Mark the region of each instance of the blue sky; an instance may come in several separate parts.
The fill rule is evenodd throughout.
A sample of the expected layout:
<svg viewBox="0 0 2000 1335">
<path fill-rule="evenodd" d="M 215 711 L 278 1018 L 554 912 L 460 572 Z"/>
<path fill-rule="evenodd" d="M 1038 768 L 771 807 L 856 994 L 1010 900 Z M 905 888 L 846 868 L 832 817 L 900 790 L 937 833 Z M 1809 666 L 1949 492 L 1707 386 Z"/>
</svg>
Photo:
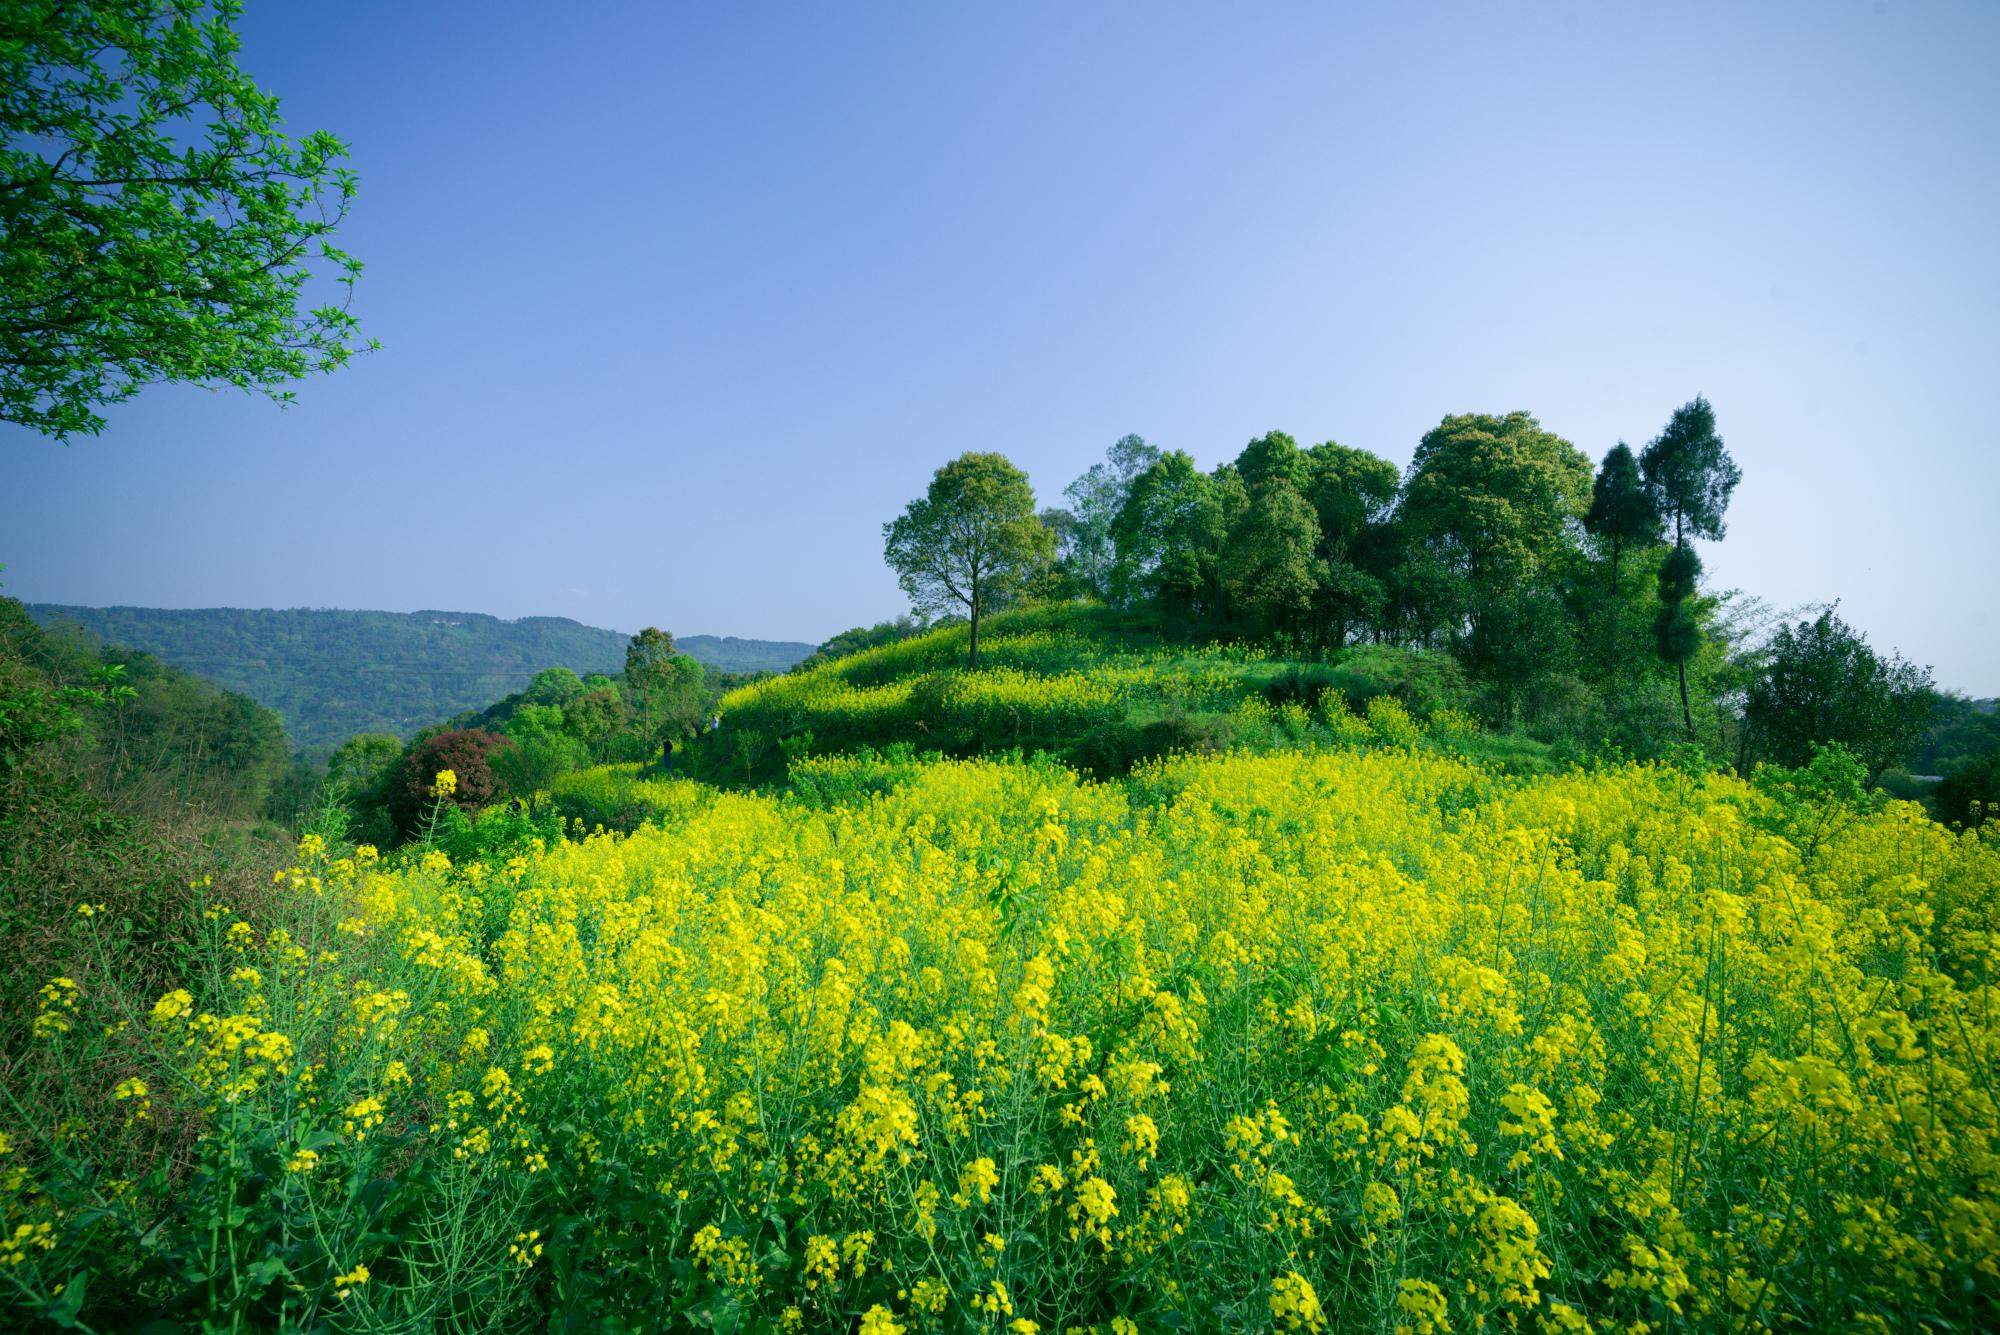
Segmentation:
<svg viewBox="0 0 2000 1335">
<path fill-rule="evenodd" d="M 1046 503 L 1126 431 L 1216 464 L 1269 428 L 1371 449 L 1401 464 L 1442 415 L 1525 408 L 1597 457 L 1619 437 L 1641 445 L 1683 400 L 1706 393 L 1744 474 L 1710 577 L 1783 606 L 1841 598 L 1841 615 L 1963 690 L 2000 694 L 2000 595 L 1996 595 L 2000 269 L 2000 6 L 1891 3 L 1691 6 L 1091 5 L 250 4 L 243 61 L 301 131 L 326 127 L 350 140 L 363 191 L 343 238 L 368 265 L 354 307 L 383 349 L 336 377 L 304 383 L 290 411 L 232 393 L 161 387 L 116 410 L 104 436 L 60 447 L 6 428 L 0 588 L 25 599 L 101 604 L 447 608 L 807 641 L 902 610 L 879 530 L 951 455 L 999 449 L 1028 470 Z"/>
</svg>

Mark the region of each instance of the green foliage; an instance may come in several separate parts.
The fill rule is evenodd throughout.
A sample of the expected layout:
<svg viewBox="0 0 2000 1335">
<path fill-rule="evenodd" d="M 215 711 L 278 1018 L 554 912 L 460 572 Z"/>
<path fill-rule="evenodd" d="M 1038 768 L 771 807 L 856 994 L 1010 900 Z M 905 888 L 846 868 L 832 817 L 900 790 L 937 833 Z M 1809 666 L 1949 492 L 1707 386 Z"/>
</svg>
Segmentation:
<svg viewBox="0 0 2000 1335">
<path fill-rule="evenodd" d="M 444 808 L 429 843 L 446 853 L 455 864 L 481 862 L 491 865 L 503 865 L 509 858 L 542 851 L 560 845 L 565 835 L 565 817 L 552 801 L 531 802 L 518 799 L 475 810 L 454 806 Z M 496 759 L 503 760 L 511 751 L 502 751 Z"/>
<path fill-rule="evenodd" d="M 549 799 L 557 813 L 578 833 L 599 828 L 628 832 L 642 824 L 682 816 L 708 803 L 715 791 L 685 778 L 666 778 L 641 762 L 626 762 L 582 770 L 562 776 L 549 785 Z"/>
<path fill-rule="evenodd" d="M 1533 621 L 1559 632 L 1568 628 L 1566 617 L 1550 625 L 1539 608 L 1521 606 L 1524 593 L 1532 605 L 1559 573 L 1588 503 L 1592 472 L 1587 457 L 1569 442 L 1543 429 L 1532 415 L 1517 411 L 1501 418 L 1483 414 L 1448 417 L 1422 439 L 1412 463 L 1397 516 L 1405 539 L 1428 557 L 1435 575 L 1425 613 L 1459 650 L 1475 673 L 1493 680 L 1508 696 L 1524 682 L 1528 669 L 1569 646 L 1538 645 L 1526 654 L 1519 643 L 1521 628 Z"/>
<path fill-rule="evenodd" d="M 1536 577 L 1550 566 L 1586 508 L 1592 475 L 1588 459 L 1571 443 L 1543 429 L 1531 414 L 1516 412 L 1503 417 L 1480 414 L 1448 417 L 1423 437 L 1413 458 L 1400 509 L 1400 519 L 1409 538 L 1424 544 L 1464 582 L 1468 599 L 1463 613 L 1476 623 L 1476 603 L 1513 584 Z"/>
<path fill-rule="evenodd" d="M 1448 656 L 1409 650 L 1387 645 L 1363 645 L 1343 654 L 1334 664 L 1329 684 L 1351 702 L 1362 705 L 1378 696 L 1392 696 L 1420 717 L 1444 710 L 1462 710 L 1470 704 L 1471 692 L 1460 664 Z"/>
<path fill-rule="evenodd" d="M 1639 462 L 1647 489 L 1657 509 L 1672 529 L 1675 552 L 1659 569 L 1659 594 L 1662 607 L 1655 620 L 1655 637 L 1660 657 L 1677 671 L 1686 735 L 1691 742 L 1696 736 L 1687 678 L 1688 664 L 1698 649 L 1701 632 L 1689 603 L 1697 587 L 1702 565 L 1688 543 L 1695 536 L 1719 541 L 1726 533 L 1725 511 L 1741 473 L 1717 433 L 1713 407 L 1700 396 L 1675 411 L 1665 429 L 1644 449 Z"/>
<path fill-rule="evenodd" d="M 1923 742 L 1912 760 L 1912 768 L 1922 773 L 1943 774 L 1967 762 L 2000 750 L 2000 700 L 1974 700 L 1952 691 L 1940 691 L 1937 697 L 1935 711 Z"/>
<path fill-rule="evenodd" d="M 197 807 L 224 818 L 254 818 L 290 769 L 285 734 L 277 716 L 246 697 L 180 671 L 143 652 L 104 645 L 73 627 L 39 631 L 18 602 L 0 599 L 0 612 L 15 652 L 27 659 L 59 690 L 92 690 L 109 681 L 119 688 L 108 698 L 113 708 L 74 718 L 83 748 L 73 763 L 94 789 L 128 811 Z"/>
<path fill-rule="evenodd" d="M 789 763 L 787 771 L 787 790 L 793 801 L 816 810 L 863 803 L 876 796 L 886 794 L 922 775 L 924 766 L 938 759 L 938 752 L 925 753 L 921 758 L 909 742 L 893 743 L 879 751 L 866 745 L 848 754 L 801 757 Z"/>
<path fill-rule="evenodd" d="M 1699 396 L 1675 411 L 1662 433 L 1646 446 L 1639 460 L 1645 483 L 1658 512 L 1671 527 L 1677 546 L 1694 536 L 1719 541 L 1726 533 L 1725 515 L 1730 498 L 1742 475 L 1717 432 L 1713 406 Z"/>
<path fill-rule="evenodd" d="M 490 761 L 494 776 L 504 792 L 526 796 L 545 789 L 559 776 L 589 765 L 591 756 L 588 747 L 578 739 L 561 732 L 538 732 L 516 739 L 513 745 L 494 751 Z"/>
<path fill-rule="evenodd" d="M 402 758 L 403 744 L 392 735 L 363 733 L 351 737 L 334 752 L 327 765 L 326 776 L 329 781 L 355 791 L 372 789 L 380 785 Z"/>
<path fill-rule="evenodd" d="M 641 735 L 649 739 L 666 738 L 680 739 L 695 733 L 709 706 L 706 677 L 701 664 L 676 650 L 672 635 L 649 627 L 633 637 L 627 650 L 625 681 Z"/>
<path fill-rule="evenodd" d="M 1190 455 L 1177 450 L 1161 456 L 1134 480 L 1112 528 L 1115 554 L 1110 580 L 1113 601 L 1123 605 L 1151 601 L 1170 614 L 1187 616 L 1220 601 L 1215 584 L 1218 555 L 1226 533 L 1220 496 L 1212 479 L 1200 472 Z"/>
<path fill-rule="evenodd" d="M 1933 795 L 1938 820 L 1975 827 L 2000 817 L 2000 747 L 1984 754 L 1960 760 L 1948 768 Z"/>
<path fill-rule="evenodd" d="M 562 707 L 584 694 L 587 688 L 576 672 L 566 667 L 558 666 L 545 669 L 535 675 L 523 693 L 525 701 L 530 705 Z"/>
<path fill-rule="evenodd" d="M 1615 591 L 1618 560 L 1623 550 L 1658 543 L 1663 535 L 1662 519 L 1654 496 L 1647 488 L 1637 459 L 1626 442 L 1620 441 L 1607 453 L 1594 481 L 1590 505 L 1583 519 L 1586 530 L 1603 544 L 1612 566 L 1612 586 Z"/>
<path fill-rule="evenodd" d="M 1887 768 L 1909 757 L 1921 742 L 1936 707 L 1929 672 L 1893 655 L 1885 659 L 1873 652 L 1863 636 L 1827 610 L 1813 621 L 1782 627 L 1772 639 L 1764 672 L 1750 686 L 1744 717 L 1754 754 L 1779 765 L 1801 766 L 1821 746 L 1837 743 L 1861 762 L 1871 784 Z"/>
<path fill-rule="evenodd" d="M 1761 764 L 1751 774 L 1753 786 L 1773 801 L 1767 811 L 1753 818 L 1772 831 L 1783 835 L 1810 858 L 1829 838 L 1858 817 L 1880 808 L 1879 795 L 1871 794 L 1872 777 L 1862 759 L 1836 741 L 1825 745 L 1809 744 L 1809 759 L 1797 767 L 1769 763 Z"/>
<path fill-rule="evenodd" d="M 1231 529 L 1222 551 L 1219 570 L 1221 586 L 1235 614 L 1258 634 L 1302 631 L 1311 613 L 1323 570 L 1316 554 L 1320 539 L 1317 517 L 1292 479 L 1304 471 L 1304 460 L 1293 446 L 1290 460 L 1267 449 L 1259 461 L 1265 471 L 1261 479 L 1250 486 L 1248 507 Z M 1245 451 L 1246 457 L 1273 437 L 1267 437 Z"/>
<path fill-rule="evenodd" d="M 805 757 L 886 753 L 899 743 L 951 756 L 1048 753 L 1101 778 L 1116 778 L 1143 760 L 1170 752 L 1327 742 L 1311 725 L 1311 709 L 1327 692 L 1345 690 L 1357 703 L 1392 694 L 1421 717 L 1470 700 L 1462 669 L 1451 657 L 1383 646 L 1358 646 L 1327 662 L 1280 657 L 1258 645 L 1173 643 L 1142 615 L 1085 604 L 1030 606 L 994 616 L 979 671 L 963 668 L 968 626 L 947 626 L 802 672 L 761 681 L 723 698 L 721 731 L 696 738 L 679 758 L 687 772 L 717 785 L 756 786 L 778 782 Z"/>
<path fill-rule="evenodd" d="M 977 667 L 980 622 L 987 613 L 1007 605 L 1054 557 L 1054 536 L 1037 516 L 1028 477 L 1000 454 L 968 452 L 937 470 L 924 496 L 909 503 L 902 515 L 884 526 L 885 558 L 917 610 L 926 614 L 962 610 L 969 620 L 968 665 Z"/>
<path fill-rule="evenodd" d="M 808 656 L 793 666 L 792 671 L 810 671 L 830 662 L 879 646 L 896 643 L 922 633 L 924 625 L 908 615 L 867 627 L 856 627 L 833 636 L 819 646 Z"/>
<path fill-rule="evenodd" d="M 1112 444 L 1104 461 L 1094 465 L 1064 490 L 1071 508 L 1055 512 L 1059 562 L 1075 584 L 1077 594 L 1102 599 L 1113 597 L 1113 571 L 1117 554 L 1114 527 L 1137 478 L 1161 459 L 1161 451 L 1133 433 Z"/>
<path fill-rule="evenodd" d="M 450 770 L 455 777 L 454 789 L 441 800 L 471 813 L 501 794 L 500 781 L 491 768 L 495 753 L 515 745 L 509 737 L 478 729 L 455 729 L 439 733 L 412 746 L 397 770 L 389 805 L 397 826 L 405 835 L 415 833 L 437 802 L 436 783 L 439 772 Z"/>
<path fill-rule="evenodd" d="M 14 0 L 0 11 L 0 417 L 61 439 L 102 430 L 100 409 L 161 381 L 229 385 L 288 401 L 287 381 L 343 366 L 360 344 L 345 300 L 362 266 L 329 240 L 354 199 L 357 184 L 342 141 L 322 131 L 294 140 L 284 132 L 276 100 L 237 68 L 239 0 Z M 339 302 L 310 306 L 316 283 L 332 280 Z"/>
</svg>

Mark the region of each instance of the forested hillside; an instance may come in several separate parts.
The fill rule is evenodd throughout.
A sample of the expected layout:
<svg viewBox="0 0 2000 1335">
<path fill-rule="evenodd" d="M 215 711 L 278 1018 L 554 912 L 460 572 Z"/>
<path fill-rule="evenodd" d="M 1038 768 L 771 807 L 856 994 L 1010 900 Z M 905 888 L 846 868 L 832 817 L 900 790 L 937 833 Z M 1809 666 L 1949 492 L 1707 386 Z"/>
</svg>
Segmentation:
<svg viewBox="0 0 2000 1335">
<path fill-rule="evenodd" d="M 229 687 L 279 712 L 294 744 L 312 752 L 331 747 L 360 731 L 402 736 L 520 689 L 541 669 L 561 665 L 582 674 L 619 671 L 623 667 L 627 636 L 560 617 L 531 617 L 510 621 L 479 613 L 428 611 L 405 613 L 319 609 L 166 609 L 30 604 L 29 612 L 44 625 L 70 620 L 106 643 L 129 646 Z M 704 663 L 728 671 L 784 670 L 813 651 L 810 644 L 696 635 L 679 638 L 681 650 Z"/>
</svg>

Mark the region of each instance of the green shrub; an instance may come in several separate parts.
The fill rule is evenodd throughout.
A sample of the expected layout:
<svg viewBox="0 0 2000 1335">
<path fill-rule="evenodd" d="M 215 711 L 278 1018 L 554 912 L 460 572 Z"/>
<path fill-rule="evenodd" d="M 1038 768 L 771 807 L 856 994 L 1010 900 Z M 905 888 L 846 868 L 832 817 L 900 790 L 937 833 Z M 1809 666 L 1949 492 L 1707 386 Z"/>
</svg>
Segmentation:
<svg viewBox="0 0 2000 1335">
<path fill-rule="evenodd" d="M 1339 689 L 1349 702 L 1359 708 L 1377 696 L 1393 696 L 1415 715 L 1422 718 L 1441 708 L 1465 709 L 1471 706 L 1471 692 L 1461 666 L 1449 656 L 1373 644 L 1356 647 L 1342 654 L 1334 664 L 1326 685 Z"/>
</svg>

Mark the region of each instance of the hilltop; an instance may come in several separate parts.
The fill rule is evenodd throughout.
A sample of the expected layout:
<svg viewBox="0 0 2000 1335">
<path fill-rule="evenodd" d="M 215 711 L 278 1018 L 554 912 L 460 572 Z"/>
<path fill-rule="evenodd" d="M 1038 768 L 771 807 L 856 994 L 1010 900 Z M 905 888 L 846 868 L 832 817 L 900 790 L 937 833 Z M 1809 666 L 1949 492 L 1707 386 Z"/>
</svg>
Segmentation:
<svg viewBox="0 0 2000 1335">
<path fill-rule="evenodd" d="M 988 617 L 976 669 L 968 667 L 968 626 L 950 623 L 743 685 L 720 697 L 718 728 L 691 738 L 676 752 L 676 774 L 719 788 L 789 791 L 812 805 L 893 789 L 939 757 L 1039 757 L 1101 781 L 1117 781 L 1162 756 L 1400 744 L 1475 756 L 1506 772 L 1545 772 L 1567 757 L 1529 735 L 1482 730 L 1470 712 L 1471 690 L 1449 655 L 1366 644 L 1315 656 L 1288 656 L 1258 644 L 1166 635 L 1154 617 L 1090 604 L 1044 604 Z M 679 785 L 663 784 L 656 766 L 626 763 L 586 769 L 557 778 L 548 791 L 563 818 L 626 829 L 681 808 L 689 796 Z"/>
<path fill-rule="evenodd" d="M 147 652 L 243 694 L 280 714 L 293 743 L 309 752 L 331 747 L 360 731 L 402 736 L 520 689 L 543 668 L 562 665 L 582 674 L 620 671 L 627 634 L 558 617 L 528 617 L 510 621 L 480 613 L 430 610 L 407 613 L 328 609 L 171 609 L 28 604 L 29 613 L 41 624 L 75 623 L 101 641 Z M 692 635 L 679 637 L 680 651 L 725 672 L 782 671 L 813 652 L 810 644 Z"/>
</svg>

